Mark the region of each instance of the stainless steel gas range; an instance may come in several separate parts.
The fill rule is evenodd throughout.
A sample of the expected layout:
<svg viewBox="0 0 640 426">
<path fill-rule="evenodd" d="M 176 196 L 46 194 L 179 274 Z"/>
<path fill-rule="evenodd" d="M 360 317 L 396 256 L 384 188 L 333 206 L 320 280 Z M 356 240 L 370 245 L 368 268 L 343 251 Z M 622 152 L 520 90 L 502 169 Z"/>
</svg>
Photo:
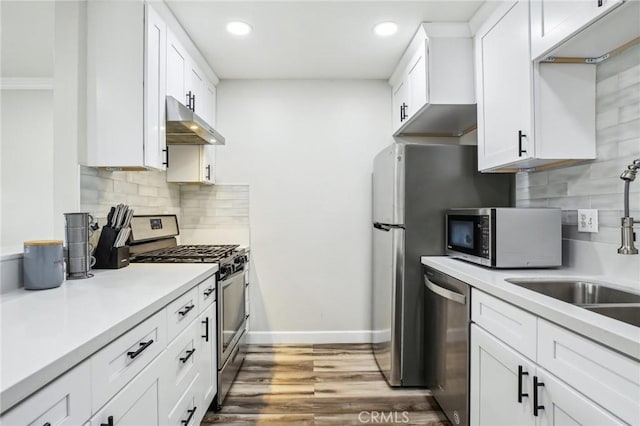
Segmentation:
<svg viewBox="0 0 640 426">
<path fill-rule="evenodd" d="M 246 347 L 244 340 L 248 316 L 247 307 L 247 283 L 245 271 L 248 265 L 248 257 L 244 249 L 236 245 L 178 245 L 175 236 L 180 235 L 176 215 L 148 215 L 133 217 L 131 222 L 130 253 L 130 263 L 219 263 L 219 269 L 217 276 L 216 295 L 218 347 L 217 359 L 218 373 L 218 385 L 215 408 L 220 408 L 245 357 Z"/>
</svg>

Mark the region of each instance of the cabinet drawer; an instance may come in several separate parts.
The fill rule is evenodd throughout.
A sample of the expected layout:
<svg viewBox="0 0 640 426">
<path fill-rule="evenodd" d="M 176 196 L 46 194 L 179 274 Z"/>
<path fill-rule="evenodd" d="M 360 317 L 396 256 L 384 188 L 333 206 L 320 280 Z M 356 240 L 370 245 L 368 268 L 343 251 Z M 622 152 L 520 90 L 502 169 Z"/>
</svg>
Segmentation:
<svg viewBox="0 0 640 426">
<path fill-rule="evenodd" d="M 198 285 L 198 293 L 200 297 L 199 302 L 199 313 L 204 312 L 209 305 L 216 299 L 216 279 L 215 275 L 210 277 Z"/>
<path fill-rule="evenodd" d="M 581 393 L 588 397 L 628 423 L 636 425 L 640 424 L 640 411 L 639 407 L 640 395 L 640 363 L 607 348 L 601 345 L 541 319 L 538 319 L 538 364 L 572 386 Z"/>
<path fill-rule="evenodd" d="M 97 413 L 91 419 L 91 426 L 111 425 L 124 426 L 150 426 L 163 424 L 163 415 L 162 404 L 164 404 L 162 393 L 165 357 L 166 353 L 163 352 L 137 376 L 119 392 Z"/>
<path fill-rule="evenodd" d="M 132 379 L 166 347 L 166 312 L 164 308 L 93 355 L 90 360 L 91 366 L 92 413 L 96 412 L 114 395 Z"/>
<path fill-rule="evenodd" d="M 198 316 L 198 301 L 199 297 L 198 292 L 198 287 L 195 287 L 190 290 L 172 302 L 167 307 L 168 335 L 168 339 L 169 343 L 173 339 L 183 330 Z"/>
<path fill-rule="evenodd" d="M 167 348 L 167 361 L 166 365 L 167 383 L 168 383 L 166 391 L 168 407 L 172 407 L 187 388 L 198 373 L 202 351 L 200 343 L 200 338 L 202 327 L 199 321 L 192 321 L 188 328 L 174 340 Z"/>
<path fill-rule="evenodd" d="M 536 334 L 537 325 L 535 316 L 508 303 L 475 289 L 472 289 L 471 308 L 471 317 L 473 322 L 477 324 L 490 333 L 530 359 L 536 361 Z"/>
<path fill-rule="evenodd" d="M 191 382 L 182 396 L 169 413 L 167 425 L 170 426 L 189 426 L 199 424 L 204 414 L 205 407 L 201 404 L 199 393 L 200 387 L 200 375 L 196 375 Z"/>
<path fill-rule="evenodd" d="M 76 425 L 83 424 L 91 416 L 90 389 L 90 368 L 89 363 L 85 361 L 34 394 L 0 417 L 0 423 L 7 426 L 20 425 L 43 425 L 47 424 L 59 426 L 66 425 Z"/>
</svg>

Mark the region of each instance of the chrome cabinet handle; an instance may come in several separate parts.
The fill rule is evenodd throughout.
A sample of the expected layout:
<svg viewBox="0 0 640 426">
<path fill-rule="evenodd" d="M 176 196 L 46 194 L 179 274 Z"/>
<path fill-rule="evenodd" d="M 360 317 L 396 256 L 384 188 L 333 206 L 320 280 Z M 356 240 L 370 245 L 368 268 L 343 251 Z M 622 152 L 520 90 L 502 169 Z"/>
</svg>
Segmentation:
<svg viewBox="0 0 640 426">
<path fill-rule="evenodd" d="M 444 298 L 460 304 L 466 304 L 466 296 L 461 294 L 444 288 L 437 285 L 430 281 L 426 275 L 424 275 L 425 286 L 434 293 Z"/>
</svg>

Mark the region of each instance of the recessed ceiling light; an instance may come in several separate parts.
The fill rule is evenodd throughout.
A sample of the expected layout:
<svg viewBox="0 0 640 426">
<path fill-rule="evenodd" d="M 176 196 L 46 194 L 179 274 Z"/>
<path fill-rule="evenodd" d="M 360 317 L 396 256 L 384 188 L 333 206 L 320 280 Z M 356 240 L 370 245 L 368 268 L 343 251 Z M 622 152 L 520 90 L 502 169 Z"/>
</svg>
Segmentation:
<svg viewBox="0 0 640 426">
<path fill-rule="evenodd" d="M 228 23 L 226 27 L 227 31 L 233 35 L 242 36 L 249 34 L 252 30 L 251 26 L 246 23 L 239 21 L 234 21 Z"/>
<path fill-rule="evenodd" d="M 374 27 L 374 31 L 378 36 L 387 37 L 385 36 L 390 36 L 396 33 L 398 29 L 398 27 L 396 23 L 392 22 L 383 22 L 378 24 Z"/>
</svg>

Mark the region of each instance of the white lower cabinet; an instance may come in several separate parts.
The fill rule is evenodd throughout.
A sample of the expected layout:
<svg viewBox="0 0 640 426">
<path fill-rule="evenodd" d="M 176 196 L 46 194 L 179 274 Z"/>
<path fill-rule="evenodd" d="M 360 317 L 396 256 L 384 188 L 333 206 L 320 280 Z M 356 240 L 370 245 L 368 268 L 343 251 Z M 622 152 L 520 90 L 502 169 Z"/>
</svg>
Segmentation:
<svg viewBox="0 0 640 426">
<path fill-rule="evenodd" d="M 470 390 L 470 424 L 498 426 L 535 425 L 535 418 L 532 414 L 531 384 L 535 370 L 535 365 L 524 357 L 504 344 L 473 323 L 471 327 Z"/>
<path fill-rule="evenodd" d="M 470 357 L 470 425 L 491 426 L 510 425 L 589 425 L 598 426 L 605 425 L 640 424 L 640 362 L 620 354 L 604 346 L 542 319 L 515 306 L 473 288 Z M 507 327 L 497 326 L 497 313 L 501 313 L 502 321 Z M 526 335 L 531 341 L 526 344 Z M 512 332 L 505 331 L 511 326 Z M 531 324 L 533 318 L 537 326 Z"/>
<path fill-rule="evenodd" d="M 46 386 L 0 417 L 0 424 L 5 426 L 30 425 L 38 426 L 42 425 L 69 426 L 80 425 L 90 418 L 91 413 L 90 394 L 90 367 L 89 362 L 85 361 Z"/>
<path fill-rule="evenodd" d="M 201 350 L 200 345 L 200 326 L 197 321 L 193 321 L 174 341 L 170 343 L 167 349 L 167 360 L 166 367 L 168 379 L 167 395 L 169 406 L 173 406 L 188 387 L 198 373 L 200 365 Z"/>
<path fill-rule="evenodd" d="M 187 426 L 199 424 L 215 396 L 217 388 L 217 340 L 216 327 L 215 276 L 210 276 L 122 335 L 67 372 L 0 416 L 0 424 L 4 426 L 32 425 L 37 426 L 116 426 L 142 426 L 165 425 Z M 203 309 L 199 308 L 199 299 L 203 300 Z"/>
<path fill-rule="evenodd" d="M 164 384 L 164 375 L 166 358 L 164 353 L 158 357 L 130 382 L 91 419 L 91 426 L 150 426 L 164 424 L 163 419 L 162 404 L 163 398 L 162 391 Z"/>
<path fill-rule="evenodd" d="M 167 426 L 189 426 L 199 424 L 207 408 L 202 403 L 202 399 L 200 393 L 201 387 L 200 380 L 200 376 L 198 373 L 193 379 L 182 396 L 168 414 Z"/>
<path fill-rule="evenodd" d="M 541 385 L 538 390 L 539 409 L 536 424 L 545 426 L 594 425 L 624 425 L 625 423 L 608 412 L 601 407 L 541 368 L 537 368 L 536 373 L 537 379 Z"/>
<path fill-rule="evenodd" d="M 200 315 L 199 320 L 200 328 L 202 332 L 200 335 L 200 348 L 201 352 L 200 361 L 200 373 L 202 377 L 201 383 L 204 405 L 208 406 L 212 402 L 217 390 L 217 344 L 216 321 L 216 305 L 213 303 L 207 307 L 205 311 Z"/>
</svg>

